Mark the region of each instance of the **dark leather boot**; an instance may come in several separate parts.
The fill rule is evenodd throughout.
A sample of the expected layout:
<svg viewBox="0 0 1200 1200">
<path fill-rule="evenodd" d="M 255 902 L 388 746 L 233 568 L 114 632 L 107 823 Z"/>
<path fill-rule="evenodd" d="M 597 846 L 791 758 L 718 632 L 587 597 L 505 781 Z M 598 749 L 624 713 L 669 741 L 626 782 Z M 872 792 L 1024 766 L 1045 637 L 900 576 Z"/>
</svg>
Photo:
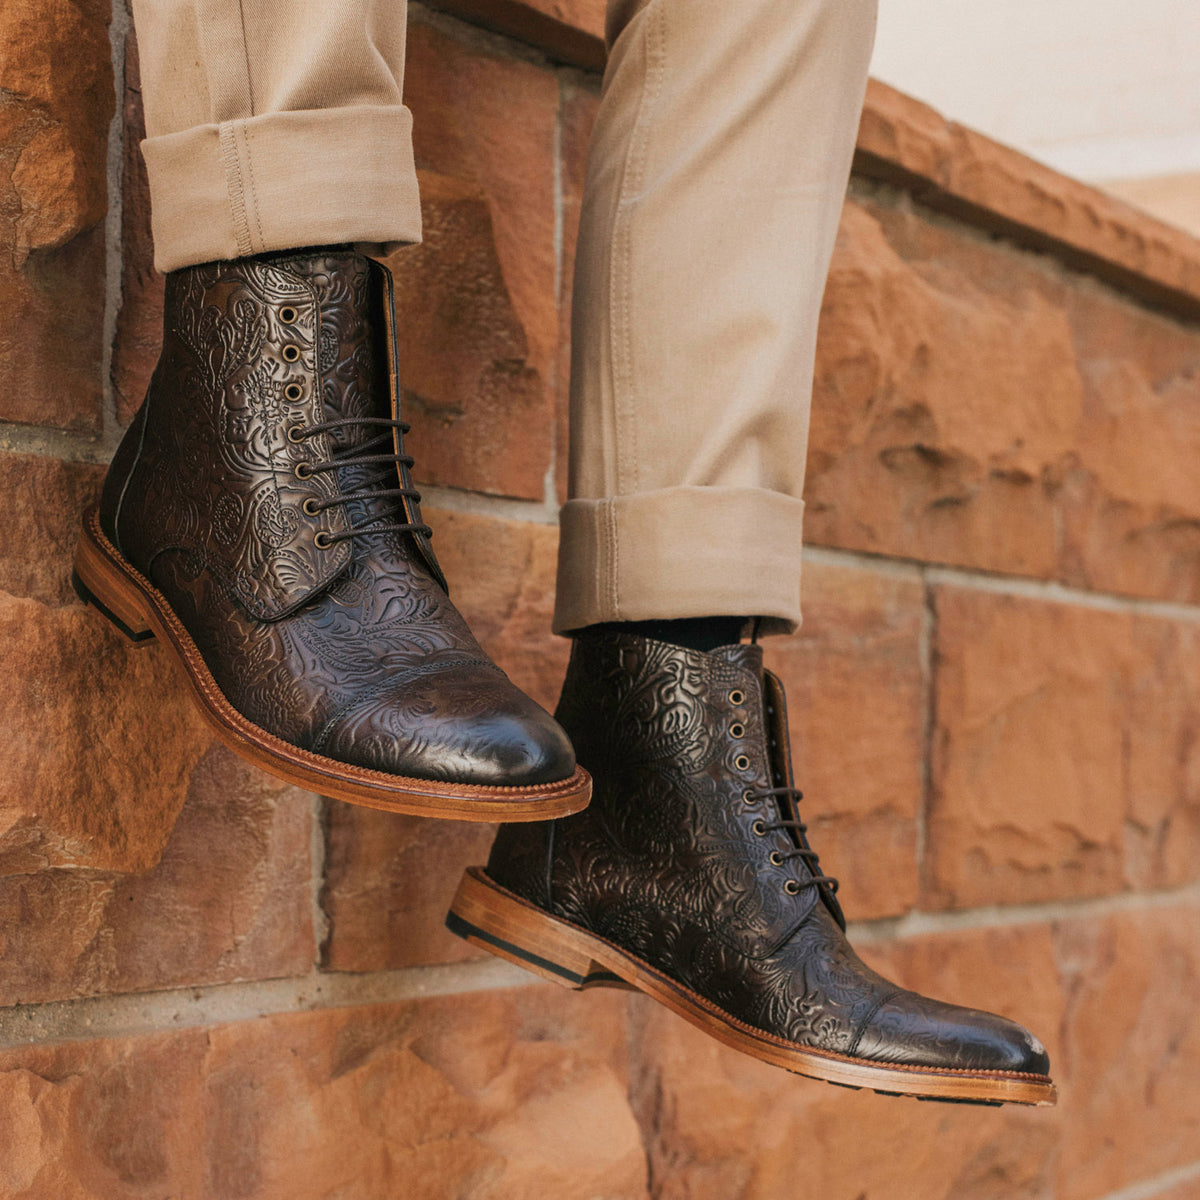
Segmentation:
<svg viewBox="0 0 1200 1200">
<path fill-rule="evenodd" d="M 797 816 L 789 755 L 784 695 L 779 681 L 763 668 L 759 645 L 734 645 L 706 654 L 618 632 L 578 636 L 557 714 L 594 779 L 594 797 L 587 812 L 569 819 L 500 829 L 487 868 L 467 872 L 446 923 L 458 934 L 565 986 L 615 985 L 639 988 L 729 1046 L 795 1072 L 857 1088 L 960 1101 L 1054 1103 L 1046 1053 L 1032 1034 L 1003 1018 L 934 1001 L 895 986 L 861 963 L 846 939 L 834 882 L 822 874 Z"/>
<path fill-rule="evenodd" d="M 99 510 L 87 513 L 76 563 L 77 589 L 135 639 L 159 638 L 187 679 L 201 710 L 218 735 L 251 761 L 301 787 L 372 807 L 447 818 L 521 821 L 573 813 L 586 804 L 591 785 L 560 726 L 487 659 L 451 602 L 418 507 L 398 413 L 390 273 L 351 251 L 329 250 L 207 264 L 168 275 L 162 353 L 146 399 L 112 462 Z"/>
</svg>

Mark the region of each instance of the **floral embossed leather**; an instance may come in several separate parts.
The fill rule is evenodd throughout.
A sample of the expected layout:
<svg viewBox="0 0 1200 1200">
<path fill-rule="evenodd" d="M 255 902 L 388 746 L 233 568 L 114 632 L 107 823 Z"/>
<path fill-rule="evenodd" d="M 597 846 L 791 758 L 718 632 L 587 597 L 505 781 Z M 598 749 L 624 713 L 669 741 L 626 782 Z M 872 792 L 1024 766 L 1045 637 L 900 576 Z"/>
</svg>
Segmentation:
<svg viewBox="0 0 1200 1200">
<path fill-rule="evenodd" d="M 799 820 L 788 752 L 785 702 L 781 683 L 763 668 L 759 645 L 732 645 L 707 654 L 619 632 L 589 632 L 577 638 L 557 715 L 595 781 L 589 810 L 555 822 L 501 828 L 485 871 L 469 873 L 449 920 L 452 930 L 574 987 L 617 982 L 639 986 L 731 1045 L 804 1073 L 855 1085 L 945 1098 L 1046 1103 L 1053 1100 L 1046 1053 L 1031 1033 L 1004 1018 L 931 1000 L 891 983 L 861 962 L 846 938 L 834 882 L 824 875 Z"/>
<path fill-rule="evenodd" d="M 113 461 L 97 518 L 86 523 L 78 566 L 84 596 L 168 642 L 217 730 L 266 768 L 326 793 L 379 807 L 453 817 L 525 819 L 574 811 L 587 801 L 587 781 L 560 726 L 489 661 L 451 602 L 420 514 L 395 403 L 390 274 L 355 252 L 335 250 L 206 264 L 168 276 L 162 355 L 143 405 Z"/>
</svg>

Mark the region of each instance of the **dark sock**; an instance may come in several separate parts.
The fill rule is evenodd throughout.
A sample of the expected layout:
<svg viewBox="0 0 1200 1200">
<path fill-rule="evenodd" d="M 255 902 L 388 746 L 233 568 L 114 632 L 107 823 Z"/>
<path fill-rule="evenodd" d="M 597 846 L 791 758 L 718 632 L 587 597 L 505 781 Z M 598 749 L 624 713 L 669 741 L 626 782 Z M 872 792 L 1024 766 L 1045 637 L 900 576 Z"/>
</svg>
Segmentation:
<svg viewBox="0 0 1200 1200">
<path fill-rule="evenodd" d="M 703 652 L 709 652 L 719 647 L 737 643 L 750 618 L 745 617 L 720 616 L 670 620 L 653 620 L 630 622 L 614 622 L 591 625 L 587 629 L 611 632 L 622 632 Z"/>
</svg>

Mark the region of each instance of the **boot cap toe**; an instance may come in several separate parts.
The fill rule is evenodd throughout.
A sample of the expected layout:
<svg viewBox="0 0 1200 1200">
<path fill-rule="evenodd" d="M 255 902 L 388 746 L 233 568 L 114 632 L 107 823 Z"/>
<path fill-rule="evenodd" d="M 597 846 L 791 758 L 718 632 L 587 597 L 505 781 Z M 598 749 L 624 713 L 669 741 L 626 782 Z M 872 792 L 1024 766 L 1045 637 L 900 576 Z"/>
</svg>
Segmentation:
<svg viewBox="0 0 1200 1200">
<path fill-rule="evenodd" d="M 910 992 L 900 992 L 880 1006 L 870 1018 L 857 1040 L 856 1055 L 873 1061 L 919 1065 L 925 1067 L 1048 1076 L 1050 1067 L 1047 1051 L 1040 1041 L 1020 1024 L 994 1014 L 935 1001 Z"/>
<path fill-rule="evenodd" d="M 529 786 L 562 781 L 575 771 L 575 754 L 568 737 L 552 716 L 514 686 L 501 671 L 489 666 L 449 664 L 442 669 L 380 689 L 335 716 L 323 731 L 314 749 L 329 757 L 397 775 L 487 786 Z"/>
</svg>

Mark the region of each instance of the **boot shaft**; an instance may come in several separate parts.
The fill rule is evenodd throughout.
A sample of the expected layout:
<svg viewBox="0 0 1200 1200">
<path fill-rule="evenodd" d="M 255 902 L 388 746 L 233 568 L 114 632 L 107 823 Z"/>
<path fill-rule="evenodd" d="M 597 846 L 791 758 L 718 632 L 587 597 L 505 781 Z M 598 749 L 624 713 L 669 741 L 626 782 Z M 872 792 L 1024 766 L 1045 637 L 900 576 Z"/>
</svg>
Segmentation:
<svg viewBox="0 0 1200 1200">
<path fill-rule="evenodd" d="M 733 645 L 706 654 L 626 634 L 606 632 L 577 637 L 556 716 L 575 745 L 578 761 L 594 775 L 593 799 L 585 813 L 539 827 L 505 826 L 498 835 L 487 871 L 497 883 L 592 929 L 606 904 L 661 908 L 752 955 L 765 954 L 793 931 L 820 900 L 806 863 L 788 857 L 796 847 L 787 830 L 765 830 L 783 817 L 778 798 L 763 792 L 791 786 L 782 686 L 764 669 L 759 645 Z"/>
<path fill-rule="evenodd" d="M 356 525 L 380 519 L 420 522 L 415 502 L 379 498 L 342 505 L 329 503 L 338 492 L 359 489 L 372 470 L 363 467 L 309 474 L 312 462 L 337 456 L 378 435 L 379 428 L 344 426 L 298 440 L 296 432 L 336 418 L 391 417 L 397 408 L 394 386 L 395 341 L 389 272 L 353 251 L 334 250 L 203 264 L 167 276 L 162 353 L 147 396 L 114 459 L 102 496 L 101 519 L 117 547 L 145 572 L 164 549 L 192 554 L 203 567 L 221 579 L 250 614 L 267 620 L 292 611 L 344 571 L 355 552 L 350 540 L 335 540 Z M 425 536 L 413 533 L 413 548 L 439 583 L 443 582 Z M 411 488 L 407 467 L 400 466 L 400 478 L 385 486 Z"/>
</svg>

